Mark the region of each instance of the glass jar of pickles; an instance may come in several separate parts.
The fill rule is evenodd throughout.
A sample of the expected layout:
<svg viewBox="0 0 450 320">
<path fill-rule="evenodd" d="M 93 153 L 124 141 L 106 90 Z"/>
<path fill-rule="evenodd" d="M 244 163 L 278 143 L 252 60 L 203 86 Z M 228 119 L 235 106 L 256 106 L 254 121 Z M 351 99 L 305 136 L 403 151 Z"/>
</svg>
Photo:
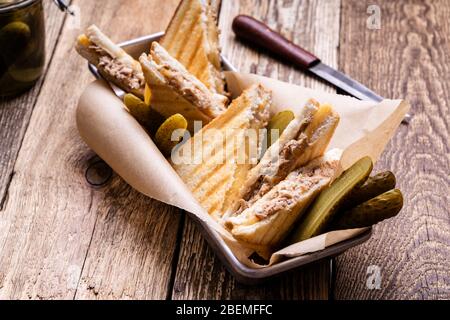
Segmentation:
<svg viewBox="0 0 450 320">
<path fill-rule="evenodd" d="M 0 0 L 0 97 L 9 97 L 17 95 L 33 86 L 42 74 L 45 62 L 45 35 L 44 16 L 42 0 Z"/>
</svg>

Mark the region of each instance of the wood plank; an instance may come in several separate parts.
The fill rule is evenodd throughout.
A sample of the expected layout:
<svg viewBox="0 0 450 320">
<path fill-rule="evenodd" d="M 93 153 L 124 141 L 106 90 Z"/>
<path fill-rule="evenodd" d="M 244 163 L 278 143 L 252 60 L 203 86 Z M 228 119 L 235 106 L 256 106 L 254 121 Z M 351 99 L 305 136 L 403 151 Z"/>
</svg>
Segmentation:
<svg viewBox="0 0 450 320">
<path fill-rule="evenodd" d="M 374 227 L 374 237 L 365 244 L 353 249 L 338 259 L 338 272 L 335 296 L 340 299 L 450 299 L 450 218 L 448 206 L 449 202 L 450 168 L 449 130 L 450 92 L 450 57 L 448 50 L 450 43 L 450 7 L 448 1 L 440 0 L 376 1 L 381 10 L 381 30 L 366 29 L 367 9 L 374 1 L 359 1 L 343 0 L 340 60 L 341 69 L 369 86 L 386 97 L 406 98 L 411 102 L 414 119 L 410 125 L 401 127 L 376 168 L 395 171 L 399 181 L 399 186 L 405 194 L 406 204 L 399 216 Z M 367 268 L 372 265 L 379 266 L 381 273 L 381 286 L 379 290 L 369 290 L 366 286 Z"/>
<path fill-rule="evenodd" d="M 265 21 L 288 37 L 320 56 L 324 62 L 337 66 L 337 50 L 339 39 L 339 23 L 340 1 L 317 0 L 313 1 L 241 1 L 223 0 L 220 18 L 223 52 L 240 71 L 256 73 L 290 82 L 331 91 L 334 90 L 294 69 L 250 48 L 235 40 L 231 28 L 232 19 L 239 13 L 248 14 Z M 185 226 L 172 298 L 177 299 L 322 299 L 328 299 L 329 271 L 328 261 L 324 261 L 272 280 L 265 284 L 251 287 L 238 284 L 226 270 L 204 240 L 192 221 L 187 220 Z"/>
<path fill-rule="evenodd" d="M 148 199 L 134 191 L 117 177 L 101 188 L 92 188 L 87 185 L 84 175 L 94 155 L 80 139 L 75 127 L 74 112 L 79 95 L 92 79 L 86 68 L 86 63 L 73 51 L 73 42 L 80 31 L 66 24 L 44 83 L 14 168 L 15 173 L 9 189 L 9 197 L 0 216 L 0 298 L 60 299 L 89 298 L 128 298 L 145 299 L 166 297 L 171 277 L 171 264 L 175 249 L 179 222 L 178 210 Z M 128 6 L 126 1 L 115 0 L 105 1 L 78 0 L 74 3 L 81 8 L 82 27 L 94 21 L 116 40 L 123 40 L 162 30 L 161 25 L 167 23 L 177 1 L 133 1 L 133 6 Z"/>
<path fill-rule="evenodd" d="M 97 208 L 97 219 L 80 281 L 76 293 L 76 299 L 165 299 L 169 290 L 173 256 L 177 243 L 177 232 L 180 221 L 180 211 L 169 206 L 152 200 L 133 190 L 120 179 L 116 179 L 108 188 L 107 193 L 103 194 Z"/>
<path fill-rule="evenodd" d="M 14 165 L 31 115 L 46 76 L 47 68 L 45 68 L 42 76 L 33 88 L 27 93 L 13 99 L 0 99 L 0 201 L 0 210 L 4 205 L 7 195 L 7 191 L 12 178 Z M 46 50 L 47 54 L 46 59 L 46 67 L 53 56 L 55 47 L 58 40 L 65 16 L 59 10 L 51 1 L 44 1 L 44 5 L 46 24 Z"/>
</svg>

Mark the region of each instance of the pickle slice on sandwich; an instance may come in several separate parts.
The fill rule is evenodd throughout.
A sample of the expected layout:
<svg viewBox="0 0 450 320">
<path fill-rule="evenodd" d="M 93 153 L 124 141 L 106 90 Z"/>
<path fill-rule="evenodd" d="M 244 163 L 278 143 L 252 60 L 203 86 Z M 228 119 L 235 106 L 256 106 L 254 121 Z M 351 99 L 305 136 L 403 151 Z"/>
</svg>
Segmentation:
<svg viewBox="0 0 450 320">
<path fill-rule="evenodd" d="M 238 214 L 256 202 L 276 185 L 288 176 L 293 170 L 306 164 L 313 159 L 323 155 L 330 141 L 339 122 L 339 116 L 335 113 L 329 105 L 320 105 L 316 100 L 310 100 L 299 114 L 289 124 L 278 139 L 266 152 L 258 165 L 251 170 L 245 182 L 240 191 L 241 201 L 234 206 L 227 214 L 227 216 Z"/>
</svg>

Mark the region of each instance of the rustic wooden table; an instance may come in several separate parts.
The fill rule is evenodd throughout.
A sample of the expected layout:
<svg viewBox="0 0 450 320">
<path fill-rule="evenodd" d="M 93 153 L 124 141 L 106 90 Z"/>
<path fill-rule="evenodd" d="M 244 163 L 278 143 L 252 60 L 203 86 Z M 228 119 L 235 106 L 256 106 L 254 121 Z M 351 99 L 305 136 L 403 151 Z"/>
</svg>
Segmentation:
<svg viewBox="0 0 450 320">
<path fill-rule="evenodd" d="M 255 73 L 299 84 L 332 91 L 331 87 L 236 41 L 230 29 L 232 18 L 239 13 L 249 14 L 265 21 L 285 35 L 318 55 L 323 61 L 344 71 L 386 97 L 406 98 L 411 102 L 414 119 L 410 125 L 401 127 L 377 167 L 395 171 L 406 198 L 406 206 L 398 217 L 376 226 L 371 240 L 336 259 L 337 275 L 330 278 L 330 265 L 326 260 L 257 286 L 249 287 L 238 284 L 226 271 L 190 220 L 179 210 L 146 198 L 130 188 L 116 175 L 103 187 L 93 188 L 85 181 L 85 172 L 95 159 L 95 155 L 80 139 L 75 128 L 74 113 L 78 97 L 92 78 L 86 68 L 86 64 L 73 50 L 74 39 L 85 26 L 95 22 L 117 42 L 163 30 L 179 0 L 134 0 L 132 5 L 126 0 L 93 1 L 73 0 L 72 4 L 80 7 L 81 21 L 62 15 L 50 1 L 46 1 L 48 68 L 39 83 L 25 95 L 0 104 L 0 298 L 45 299 L 251 299 L 261 298 L 284 299 L 409 299 L 450 298 L 449 129 L 450 85 L 450 2 L 442 0 L 377 1 L 381 14 L 381 29 L 367 29 L 368 8 L 374 1 L 330 0 L 303 1 L 299 0 L 224 0 L 219 14 L 224 54 L 242 71 Z M 379 290 L 367 285 L 369 266 L 379 267 L 381 281 Z"/>
</svg>

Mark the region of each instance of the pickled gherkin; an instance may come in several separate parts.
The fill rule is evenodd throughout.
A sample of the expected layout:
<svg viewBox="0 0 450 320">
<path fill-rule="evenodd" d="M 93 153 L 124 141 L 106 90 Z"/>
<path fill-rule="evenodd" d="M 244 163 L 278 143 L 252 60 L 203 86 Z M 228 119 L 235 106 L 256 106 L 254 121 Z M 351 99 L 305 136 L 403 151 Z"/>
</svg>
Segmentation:
<svg viewBox="0 0 450 320">
<path fill-rule="evenodd" d="M 295 117 L 294 113 L 292 111 L 289 110 L 280 112 L 271 118 L 267 127 L 268 133 L 268 142 L 267 147 L 269 147 L 276 141 L 272 135 L 272 130 L 278 130 L 278 132 L 275 132 L 275 138 L 276 136 L 280 137 L 283 132 L 289 124 Z"/>
<path fill-rule="evenodd" d="M 150 117 L 149 113 L 150 107 L 150 106 L 144 103 L 141 99 L 136 96 L 132 94 L 126 94 L 124 97 L 124 103 L 128 109 L 131 115 L 142 124 L 146 125 L 147 124 Z"/>
<path fill-rule="evenodd" d="M 8 24 L 0 29 L 0 54 L 4 62 L 8 66 L 14 64 L 20 55 L 20 53 L 25 51 L 29 42 L 31 37 L 31 32 L 30 28 L 26 23 L 19 21 L 15 21 Z"/>
<path fill-rule="evenodd" d="M 170 156 L 172 151 L 175 146 L 179 144 L 182 138 L 188 127 L 188 123 L 186 119 L 180 114 L 175 114 L 166 120 L 160 127 L 157 131 L 155 138 L 155 142 L 158 147 L 162 153 L 166 156 Z M 174 138 L 174 132 L 177 135 Z"/>
<path fill-rule="evenodd" d="M 373 198 L 377 196 L 395 188 L 396 184 L 396 180 L 395 176 L 392 172 L 388 171 L 374 175 L 376 176 L 369 177 L 367 181 L 360 187 L 353 190 L 347 199 L 346 198 L 342 207 L 348 209 L 352 208 Z"/>
<path fill-rule="evenodd" d="M 45 61 L 45 31 L 42 1 L 38 0 L 31 1 L 10 1 L 7 3 L 0 1 L 0 97 L 7 97 L 14 96 L 24 91 L 34 85 L 43 72 Z"/>
<path fill-rule="evenodd" d="M 148 104 L 143 101 L 138 97 L 132 94 L 126 94 L 124 97 L 124 103 L 131 115 L 143 126 L 153 135 L 157 129 L 161 124 L 164 120 L 161 115 L 160 115 L 155 111 Z"/>
<path fill-rule="evenodd" d="M 13 65 L 8 70 L 9 75 L 15 80 L 19 82 L 25 83 L 29 83 L 34 81 L 38 79 L 40 76 L 42 72 L 42 68 L 41 67 L 33 68 L 24 68 L 19 66 Z"/>
<path fill-rule="evenodd" d="M 330 228 L 330 230 L 338 230 L 368 227 L 387 219 L 394 217 L 399 213 L 403 206 L 403 197 L 401 191 L 397 189 L 395 189 L 384 193 L 376 197 L 357 206 L 350 210 L 345 212 L 334 222 Z"/>
<path fill-rule="evenodd" d="M 364 184 L 368 178 L 373 168 L 373 164 L 370 157 L 364 157 L 358 161 L 333 182 L 330 187 L 322 192 L 317 198 L 309 210 L 305 213 L 304 218 L 292 234 L 291 239 L 291 243 L 299 242 L 321 234 L 326 230 L 346 197 L 356 188 Z"/>
</svg>

